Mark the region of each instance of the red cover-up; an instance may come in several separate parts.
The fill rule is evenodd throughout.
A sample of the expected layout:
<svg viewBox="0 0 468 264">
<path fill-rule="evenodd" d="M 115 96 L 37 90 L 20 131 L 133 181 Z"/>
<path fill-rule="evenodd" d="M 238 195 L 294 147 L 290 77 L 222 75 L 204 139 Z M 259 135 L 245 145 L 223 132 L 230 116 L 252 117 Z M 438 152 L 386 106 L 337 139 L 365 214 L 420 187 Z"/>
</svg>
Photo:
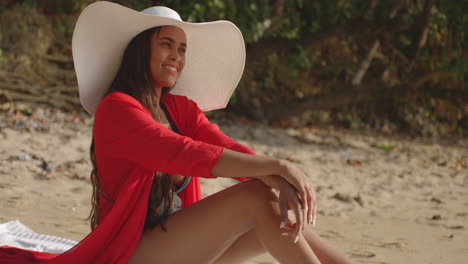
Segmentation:
<svg viewBox="0 0 468 264">
<path fill-rule="evenodd" d="M 194 176 L 185 190 L 179 194 L 182 201 L 182 208 L 201 200 L 201 194 L 199 177 L 212 178 L 211 171 L 225 148 L 254 155 L 253 151 L 231 139 L 219 130 L 218 126 L 209 122 L 207 118 L 194 102 L 183 96 L 168 94 L 162 95 L 162 101 L 179 130 L 180 135 L 168 129 L 152 119 L 151 115 L 136 99 L 121 92 L 113 92 L 105 97 L 99 105 L 95 115 L 94 135 L 98 172 L 104 193 L 114 199 L 114 204 L 101 198 L 100 211 L 100 224 L 73 248 L 61 254 L 53 254 L 31 251 L 10 247 L 0 247 L 0 263 L 5 264 L 53 263 L 64 264 L 103 263 L 122 264 L 127 263 L 140 238 L 144 225 L 148 203 L 148 198 L 155 171 L 162 171 L 167 173 Z M 249 178 L 235 178 L 241 182 Z"/>
</svg>

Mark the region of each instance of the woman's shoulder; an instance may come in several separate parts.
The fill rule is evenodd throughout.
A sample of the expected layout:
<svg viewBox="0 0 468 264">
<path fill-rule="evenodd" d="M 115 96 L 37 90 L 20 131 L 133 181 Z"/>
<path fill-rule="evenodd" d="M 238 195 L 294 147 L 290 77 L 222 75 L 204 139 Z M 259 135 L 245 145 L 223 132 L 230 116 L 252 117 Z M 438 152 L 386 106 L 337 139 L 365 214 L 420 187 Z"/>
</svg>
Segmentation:
<svg viewBox="0 0 468 264">
<path fill-rule="evenodd" d="M 177 95 L 169 93 L 167 93 L 163 95 L 163 99 L 165 103 L 169 102 L 174 103 L 181 103 L 189 101 L 191 99 L 189 99 L 185 96 L 181 95 Z"/>
<path fill-rule="evenodd" d="M 192 109 L 193 107 L 198 108 L 197 104 L 192 100 L 185 96 L 181 95 L 176 95 L 168 93 L 163 96 L 163 103 L 168 106 L 173 108 L 182 109 Z"/>
<path fill-rule="evenodd" d="M 104 103 L 112 101 L 129 102 L 129 103 L 138 102 L 135 98 L 125 93 L 119 91 L 115 91 L 105 95 L 101 102 L 102 103 Z"/>
<path fill-rule="evenodd" d="M 96 113 L 101 112 L 105 109 L 113 108 L 118 107 L 134 107 L 144 109 L 144 107 L 133 97 L 125 93 L 118 91 L 114 91 L 104 96 L 104 97 L 99 104 L 97 108 Z"/>
</svg>

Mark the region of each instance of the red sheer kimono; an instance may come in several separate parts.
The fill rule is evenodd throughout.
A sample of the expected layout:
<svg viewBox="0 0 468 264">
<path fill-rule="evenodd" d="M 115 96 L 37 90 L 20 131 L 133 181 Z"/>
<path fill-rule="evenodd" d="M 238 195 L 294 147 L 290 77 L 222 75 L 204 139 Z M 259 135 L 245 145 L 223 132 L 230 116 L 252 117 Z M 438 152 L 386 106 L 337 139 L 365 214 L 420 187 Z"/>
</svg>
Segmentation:
<svg viewBox="0 0 468 264">
<path fill-rule="evenodd" d="M 168 129 L 152 119 L 151 114 L 134 98 L 120 92 L 113 92 L 105 97 L 99 105 L 95 115 L 94 136 L 98 171 L 104 193 L 114 200 L 114 204 L 101 198 L 99 225 L 73 248 L 61 254 L 53 254 L 31 251 L 10 247 L 0 247 L 0 264 L 53 263 L 65 264 L 104 263 L 126 263 L 132 254 L 142 234 L 148 203 L 148 198 L 155 171 L 162 171 L 167 173 L 194 176 L 184 191 L 179 194 L 182 201 L 182 208 L 201 200 L 201 194 L 199 177 L 212 178 L 211 171 L 225 148 L 254 155 L 253 151 L 229 138 L 219 130 L 218 126 L 209 122 L 207 118 L 194 102 L 183 96 L 163 94 L 162 101 L 179 130 L 180 135 Z M 241 182 L 249 178 L 235 178 Z"/>
</svg>

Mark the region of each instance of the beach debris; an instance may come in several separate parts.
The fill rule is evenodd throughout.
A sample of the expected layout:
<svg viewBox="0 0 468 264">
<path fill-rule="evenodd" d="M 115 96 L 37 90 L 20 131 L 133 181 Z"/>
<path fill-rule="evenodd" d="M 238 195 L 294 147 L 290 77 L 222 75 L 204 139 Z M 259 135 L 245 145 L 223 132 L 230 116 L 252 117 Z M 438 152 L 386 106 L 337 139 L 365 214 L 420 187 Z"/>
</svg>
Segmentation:
<svg viewBox="0 0 468 264">
<path fill-rule="evenodd" d="M 433 215 L 431 218 L 431 220 L 433 220 L 437 221 L 442 220 L 442 216 L 439 214 L 435 214 L 437 215 Z"/>
<path fill-rule="evenodd" d="M 94 122 L 94 117 L 90 117 L 92 118 L 87 119 L 85 123 L 90 126 L 92 126 Z"/>
<path fill-rule="evenodd" d="M 441 200 L 435 197 L 432 197 L 430 201 L 438 204 L 443 204 L 445 203 Z"/>
<path fill-rule="evenodd" d="M 455 230 L 463 230 L 465 229 L 463 225 L 443 225 L 445 228 Z"/>
<path fill-rule="evenodd" d="M 372 258 L 376 256 L 376 254 L 372 252 L 366 251 L 362 251 L 364 252 L 355 252 L 351 253 L 352 258 L 353 257 L 360 258 Z"/>
<path fill-rule="evenodd" d="M 78 122 L 80 119 L 80 117 L 76 115 L 71 115 L 70 117 L 70 121 L 74 122 Z"/>
<path fill-rule="evenodd" d="M 360 206 L 364 206 L 364 202 L 360 194 L 353 196 L 349 194 L 344 194 L 337 192 L 330 198 L 332 198 L 345 203 L 351 203 L 355 202 L 359 204 Z"/>
<path fill-rule="evenodd" d="M 449 239 L 453 239 L 455 237 L 454 234 L 448 234 L 450 235 L 446 235 L 445 238 Z"/>
<path fill-rule="evenodd" d="M 358 160 L 348 159 L 347 158 L 346 163 L 347 165 L 352 166 L 362 166 L 362 162 Z"/>
<path fill-rule="evenodd" d="M 32 156 L 30 154 L 26 153 L 21 153 L 17 155 L 16 158 L 16 159 L 21 160 L 31 160 L 32 158 Z"/>
<path fill-rule="evenodd" d="M 21 113 L 27 116 L 31 116 L 33 112 L 34 111 L 30 108 L 25 109 L 21 110 Z"/>
<path fill-rule="evenodd" d="M 375 148 L 377 148 L 383 150 L 387 152 L 390 152 L 394 150 L 394 146 L 389 145 L 385 144 L 377 144 L 375 143 L 370 145 Z"/>
<path fill-rule="evenodd" d="M 465 160 L 459 160 L 457 161 L 456 170 L 459 171 L 463 170 L 467 168 L 467 164 L 466 164 Z"/>
<path fill-rule="evenodd" d="M 361 196 L 361 195 L 358 194 L 358 195 L 353 198 L 361 207 L 364 207 L 364 201 Z"/>
<path fill-rule="evenodd" d="M 352 195 L 344 194 L 338 192 L 334 194 L 331 198 L 333 198 L 339 201 L 347 203 L 351 203 L 353 200 L 354 199 L 350 196 Z"/>
<path fill-rule="evenodd" d="M 45 171 L 47 172 L 52 170 L 54 167 L 54 165 L 52 163 L 48 162 L 47 163 L 44 159 L 41 164 L 41 168 Z"/>
<path fill-rule="evenodd" d="M 448 165 L 446 164 L 448 164 L 448 161 L 447 160 L 443 160 L 441 161 L 440 161 L 436 164 L 441 167 Z"/>
</svg>

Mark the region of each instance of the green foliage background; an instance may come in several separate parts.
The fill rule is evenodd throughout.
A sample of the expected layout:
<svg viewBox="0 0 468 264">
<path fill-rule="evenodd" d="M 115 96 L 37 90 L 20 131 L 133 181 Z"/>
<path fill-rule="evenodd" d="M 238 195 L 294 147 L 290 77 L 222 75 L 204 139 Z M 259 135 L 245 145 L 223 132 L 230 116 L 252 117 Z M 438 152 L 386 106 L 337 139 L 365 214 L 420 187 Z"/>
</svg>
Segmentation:
<svg viewBox="0 0 468 264">
<path fill-rule="evenodd" d="M 119 0 L 114 2 L 139 10 L 155 5 L 164 5 L 177 10 L 183 19 L 190 22 L 200 22 L 216 20 L 230 20 L 241 29 L 247 45 L 248 60 L 244 77 L 232 99 L 231 109 L 259 120 L 275 120 L 263 110 L 283 104 L 288 108 L 303 104 L 302 109 L 351 111 L 348 107 L 357 107 L 362 111 L 368 111 L 362 119 L 368 121 L 369 117 L 380 110 L 387 115 L 397 115 L 402 105 L 420 104 L 424 113 L 434 120 L 439 119 L 450 124 L 452 130 L 468 131 L 468 89 L 464 82 L 467 75 L 468 54 L 466 50 L 468 26 L 468 0 L 250 0 L 204 0 L 198 1 L 176 0 Z M 94 1 L 90 0 L 17 0 L 0 0 L 0 14 L 14 7 L 38 9 L 53 20 L 55 30 L 67 38 L 71 38 L 75 21 L 81 10 Z M 367 71 L 363 83 L 356 87 L 351 87 L 351 81 L 365 59 L 376 40 L 380 43 L 378 58 Z M 328 94 L 335 96 L 349 96 L 348 100 L 335 100 L 336 104 L 316 104 L 315 97 Z M 426 27 L 428 31 L 426 43 L 420 47 L 421 33 Z M 382 80 L 386 72 L 391 72 L 396 81 Z M 402 95 L 381 97 L 393 89 L 394 93 L 402 90 Z M 366 94 L 370 98 L 362 103 L 356 95 Z M 432 6 L 430 17 L 425 11 L 428 5 Z M 442 117 L 437 111 L 453 112 Z M 317 113 L 312 113 L 308 119 L 314 119 Z M 0 46 L 0 63 L 2 63 L 2 55 Z"/>
<path fill-rule="evenodd" d="M 137 10 L 141 10 L 151 5 L 164 5 L 177 10 L 186 21 L 193 22 L 209 21 L 222 19 L 231 21 L 238 25 L 244 35 L 245 40 L 248 44 L 270 39 L 299 39 L 307 37 L 315 33 L 331 30 L 335 27 L 350 24 L 362 18 L 371 1 L 367 0 L 276 0 L 253 0 L 247 1 L 225 0 L 204 0 L 200 1 L 170 0 L 155 1 L 149 0 L 120 0 L 115 2 Z M 468 25 L 468 0 L 457 1 L 436 1 L 437 8 L 430 22 L 431 31 L 429 45 L 426 45 L 424 54 L 427 60 L 436 53 L 441 57 L 437 63 L 429 61 L 431 67 L 462 71 L 461 67 L 466 64 L 466 56 L 460 57 L 460 52 L 466 49 Z M 411 27 L 423 10 L 425 0 L 406 1 L 402 0 L 379 0 L 376 5 L 371 26 L 391 24 L 395 24 L 396 32 L 399 36 L 399 47 L 411 46 L 416 40 L 413 36 L 417 33 Z M 58 15 L 76 13 L 95 0 L 72 0 L 68 1 L 54 0 L 20 0 L 16 1 L 8 0 L 2 0 L 0 4 L 3 11 L 12 6 L 43 9 L 46 14 Z M 399 2 L 403 3 L 408 2 L 409 9 L 401 15 L 402 19 L 390 19 L 389 14 Z M 65 22 L 58 26 L 59 30 L 67 34 L 72 34 L 73 23 Z M 453 40 L 448 48 L 443 41 L 447 34 L 452 34 Z M 436 48 L 444 48 L 437 53 Z M 409 27 L 405 28 L 404 23 Z"/>
</svg>

